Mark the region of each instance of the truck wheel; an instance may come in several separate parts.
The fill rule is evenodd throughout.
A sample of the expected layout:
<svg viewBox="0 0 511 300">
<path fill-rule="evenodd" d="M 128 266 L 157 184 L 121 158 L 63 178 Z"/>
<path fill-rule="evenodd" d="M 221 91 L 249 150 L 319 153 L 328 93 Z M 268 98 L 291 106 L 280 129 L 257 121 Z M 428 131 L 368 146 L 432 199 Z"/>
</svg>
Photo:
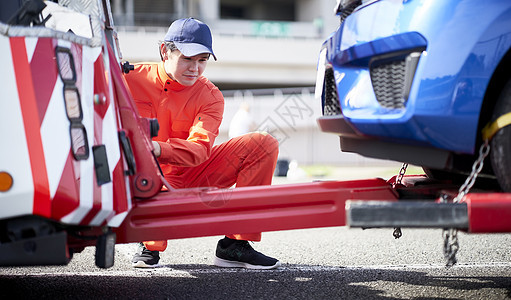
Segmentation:
<svg viewBox="0 0 511 300">
<path fill-rule="evenodd" d="M 112 232 L 108 232 L 100 236 L 99 235 L 96 245 L 96 253 L 95 258 L 96 266 L 100 268 L 111 268 L 114 264 L 115 247 L 116 239 L 116 234 Z"/>
<path fill-rule="evenodd" d="M 497 132 L 491 141 L 491 148 L 490 157 L 492 166 L 500 186 L 505 192 L 511 192 L 511 126 L 506 126 Z M 511 80 L 509 80 L 502 91 L 498 99 L 492 115 L 492 121 L 496 120 L 499 117 L 511 111 Z"/>
</svg>

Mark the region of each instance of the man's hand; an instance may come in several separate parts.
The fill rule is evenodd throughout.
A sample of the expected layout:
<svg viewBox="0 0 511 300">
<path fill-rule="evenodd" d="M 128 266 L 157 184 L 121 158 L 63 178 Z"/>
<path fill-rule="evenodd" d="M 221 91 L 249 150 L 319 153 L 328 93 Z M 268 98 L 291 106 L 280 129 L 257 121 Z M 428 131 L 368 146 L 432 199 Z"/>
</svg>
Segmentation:
<svg viewBox="0 0 511 300">
<path fill-rule="evenodd" d="M 160 157 L 161 153 L 161 148 L 158 142 L 154 141 L 152 141 L 153 146 L 154 148 L 153 153 L 154 153 L 156 157 Z"/>
</svg>

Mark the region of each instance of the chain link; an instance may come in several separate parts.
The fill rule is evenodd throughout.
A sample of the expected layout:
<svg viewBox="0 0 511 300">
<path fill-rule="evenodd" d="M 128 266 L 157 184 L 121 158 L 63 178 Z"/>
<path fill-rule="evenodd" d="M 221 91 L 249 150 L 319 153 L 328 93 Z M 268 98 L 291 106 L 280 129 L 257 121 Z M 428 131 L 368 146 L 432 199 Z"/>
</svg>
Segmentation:
<svg viewBox="0 0 511 300">
<path fill-rule="evenodd" d="M 484 164 L 484 160 L 489 153 L 490 149 L 489 141 L 487 139 L 481 146 L 479 150 L 479 156 L 477 160 L 473 164 L 471 173 L 464 183 L 460 188 L 457 196 L 453 199 L 453 203 L 459 203 L 464 196 L 469 193 L 482 169 Z M 457 263 L 456 255 L 459 249 L 458 230 L 453 228 L 447 228 L 443 230 L 444 244 L 444 256 L 446 260 L 446 266 L 451 267 Z M 447 201 L 443 197 L 443 202 Z"/>
<path fill-rule="evenodd" d="M 489 141 L 487 140 L 481 146 L 479 150 L 479 156 L 473 165 L 471 173 L 464 183 L 460 188 L 457 196 L 453 200 L 454 203 L 458 203 L 466 194 L 468 194 L 478 176 L 482 169 L 484 164 L 484 160 L 489 153 L 490 149 Z"/>
<path fill-rule="evenodd" d="M 444 256 L 446 260 L 446 267 L 451 267 L 457 263 L 457 260 L 456 255 L 459 249 L 459 245 L 458 236 L 457 234 L 458 230 L 456 229 L 451 228 L 449 229 L 444 229 L 443 233 L 444 239 Z"/>
<path fill-rule="evenodd" d="M 399 239 L 402 235 L 402 232 L 400 227 L 396 227 L 395 229 L 394 227 L 393 236 L 395 239 Z"/>
<path fill-rule="evenodd" d="M 408 165 L 407 163 L 403 163 L 403 164 L 397 176 L 395 181 L 392 185 L 393 188 L 396 188 L 396 186 L 401 184 L 403 178 L 406 172 Z M 402 232 L 400 227 L 396 227 L 395 229 L 394 227 L 393 235 L 395 239 L 399 239 L 402 235 Z"/>
<path fill-rule="evenodd" d="M 403 163 L 401 168 L 397 176 L 395 181 L 392 185 L 393 189 L 394 188 L 398 185 L 401 184 L 403 178 L 406 172 L 408 165 L 407 163 Z"/>
</svg>

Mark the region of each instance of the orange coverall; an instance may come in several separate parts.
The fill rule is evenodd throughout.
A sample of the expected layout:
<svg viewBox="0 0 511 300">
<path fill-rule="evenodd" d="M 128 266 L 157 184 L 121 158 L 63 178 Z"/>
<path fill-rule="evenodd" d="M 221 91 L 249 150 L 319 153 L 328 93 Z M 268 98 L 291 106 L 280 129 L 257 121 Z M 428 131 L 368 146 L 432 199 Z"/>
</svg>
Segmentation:
<svg viewBox="0 0 511 300">
<path fill-rule="evenodd" d="M 166 75 L 162 62 L 135 64 L 135 69 L 124 75 L 141 117 L 158 119 L 160 130 L 158 136 L 153 139 L 158 142 L 161 148 L 161 155 L 158 159 L 166 180 L 175 188 L 183 188 L 209 186 L 228 188 L 235 184 L 239 187 L 271 184 L 278 154 L 278 141 L 267 133 L 249 133 L 232 139 L 219 145 L 213 146 L 223 117 L 224 105 L 223 95 L 214 84 L 202 75 L 193 86 L 183 86 Z M 260 241 L 261 233 L 229 234 L 228 238 L 255 241 Z M 159 251 L 166 250 L 167 241 L 149 241 L 144 243 L 148 250 Z"/>
</svg>

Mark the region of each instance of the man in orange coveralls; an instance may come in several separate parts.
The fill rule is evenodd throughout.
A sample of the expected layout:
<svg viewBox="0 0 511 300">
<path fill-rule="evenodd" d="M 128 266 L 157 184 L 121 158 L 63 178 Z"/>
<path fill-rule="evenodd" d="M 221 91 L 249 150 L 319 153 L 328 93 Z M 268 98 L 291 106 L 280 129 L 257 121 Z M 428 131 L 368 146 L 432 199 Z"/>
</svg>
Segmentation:
<svg viewBox="0 0 511 300">
<path fill-rule="evenodd" d="M 206 186 L 212 186 L 221 188 L 250 186 L 271 184 L 278 154 L 278 141 L 267 133 L 255 132 L 236 137 L 220 145 L 213 146 L 223 116 L 224 106 L 223 96 L 216 86 L 202 75 L 211 55 L 216 60 L 212 47 L 211 31 L 207 25 L 193 18 L 178 19 L 171 24 L 159 49 L 162 62 L 135 64 L 134 70 L 124 75 L 141 116 L 149 118 L 157 118 L 160 125 L 159 135 L 153 139 L 154 150 L 166 179 L 175 188 L 184 188 Z M 280 266 L 280 262 L 253 249 L 247 241 L 260 241 L 261 233 L 227 235 L 217 243 L 214 264 L 221 267 L 241 267 L 257 269 L 271 269 Z M 168 241 L 147 241 L 139 244 L 139 250 L 132 261 L 134 267 L 156 267 L 159 261 L 159 251 L 165 251 Z"/>
</svg>

